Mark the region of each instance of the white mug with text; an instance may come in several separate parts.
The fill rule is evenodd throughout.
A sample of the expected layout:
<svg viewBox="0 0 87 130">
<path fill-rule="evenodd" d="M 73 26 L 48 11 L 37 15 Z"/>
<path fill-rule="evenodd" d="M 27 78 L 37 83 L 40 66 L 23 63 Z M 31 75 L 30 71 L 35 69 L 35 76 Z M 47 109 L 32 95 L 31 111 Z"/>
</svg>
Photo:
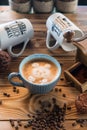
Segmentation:
<svg viewBox="0 0 87 130">
<path fill-rule="evenodd" d="M 47 32 L 46 45 L 49 50 L 54 50 L 58 48 L 60 46 L 66 51 L 72 51 L 76 49 L 76 47 L 71 43 L 67 43 L 65 40 L 63 34 L 64 36 L 64 33 L 70 30 L 74 31 L 75 33 L 74 37 L 75 39 L 83 36 L 84 34 L 81 29 L 80 29 L 72 22 L 65 16 L 61 13 L 55 13 L 50 16 L 48 18 L 46 22 Z M 55 38 L 55 43 L 51 45 L 50 46 L 51 36 L 54 40 Z"/>
<path fill-rule="evenodd" d="M 0 25 L 0 50 L 4 50 L 7 49 L 9 53 L 12 57 L 16 57 L 20 56 L 23 52 L 26 46 L 29 41 L 30 40 L 32 39 L 34 35 L 34 31 L 33 27 L 31 23 L 28 19 L 24 18 L 23 19 L 19 19 L 6 23 Z M 19 44 L 22 44 L 20 43 L 24 43 L 23 46 L 23 47 L 20 52 L 16 54 L 12 51 L 13 47 Z"/>
</svg>

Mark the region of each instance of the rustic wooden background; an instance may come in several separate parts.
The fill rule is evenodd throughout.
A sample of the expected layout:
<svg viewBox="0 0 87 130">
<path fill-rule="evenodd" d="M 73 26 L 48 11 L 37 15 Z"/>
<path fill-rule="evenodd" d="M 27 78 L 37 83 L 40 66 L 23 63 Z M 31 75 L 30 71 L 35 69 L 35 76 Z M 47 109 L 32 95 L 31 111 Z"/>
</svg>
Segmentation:
<svg viewBox="0 0 87 130">
<path fill-rule="evenodd" d="M 5 7 L 0 7 L 0 24 L 8 22 L 17 19 L 24 18 L 28 18 L 31 22 L 34 28 L 35 33 L 33 38 L 29 43 L 26 48 L 26 49 L 22 55 L 23 56 L 17 57 L 19 58 L 12 59 L 9 70 L 2 73 L 0 73 L 0 130 L 16 130 L 17 128 L 12 127 L 9 121 L 11 119 L 15 120 L 15 125 L 17 119 L 21 119 L 22 121 L 22 126 L 18 128 L 20 129 L 18 130 L 23 130 L 27 129 L 29 130 L 32 128 L 24 128 L 24 126 L 29 118 L 28 114 L 34 114 L 36 110 L 40 108 L 38 101 L 41 100 L 43 101 L 48 100 L 51 102 L 51 100 L 54 96 L 57 100 L 57 104 L 61 105 L 65 102 L 71 109 L 66 111 L 65 119 L 64 124 L 66 130 L 87 130 L 87 123 L 83 128 L 79 123 L 75 126 L 71 125 L 77 120 L 75 119 L 87 119 L 87 114 L 78 114 L 78 113 L 75 106 L 75 100 L 76 98 L 80 93 L 81 92 L 74 87 L 69 84 L 65 79 L 64 74 L 64 70 L 65 70 L 71 66 L 76 62 L 75 55 L 76 57 L 76 52 L 68 52 L 70 53 L 65 52 L 60 48 L 53 52 L 49 51 L 46 47 L 46 30 L 47 32 L 46 24 L 46 20 L 50 14 L 20 14 L 13 11 L 7 6 L 3 6 Z M 31 95 L 29 91 L 25 88 L 20 87 L 17 87 L 16 92 L 13 92 L 13 88 L 8 81 L 8 74 L 12 72 L 18 72 L 18 67 L 22 59 L 27 56 L 35 53 L 45 53 L 50 55 L 56 58 L 60 63 L 62 68 L 62 72 L 61 77 L 57 85 L 50 93 L 43 95 Z M 79 7 L 76 13 L 72 14 L 65 14 L 66 16 L 78 26 L 86 33 L 87 31 L 87 8 Z M 20 50 L 21 46 L 21 45 L 18 46 L 14 48 L 16 52 Z M 57 92 L 56 93 L 55 88 L 61 89 L 62 90 L 61 92 Z M 10 96 L 6 96 L 5 94 L 6 93 Z M 63 96 L 64 93 L 67 96 Z"/>
</svg>

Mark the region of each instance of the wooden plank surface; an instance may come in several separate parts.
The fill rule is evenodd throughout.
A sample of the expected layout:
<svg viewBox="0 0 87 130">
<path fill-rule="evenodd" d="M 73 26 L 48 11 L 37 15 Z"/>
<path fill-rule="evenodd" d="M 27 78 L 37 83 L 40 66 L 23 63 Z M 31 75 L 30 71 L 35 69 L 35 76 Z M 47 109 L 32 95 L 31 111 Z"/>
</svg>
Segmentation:
<svg viewBox="0 0 87 130">
<path fill-rule="evenodd" d="M 76 88 L 72 86 L 67 82 L 66 81 L 64 75 L 64 71 L 76 62 L 75 56 L 77 52 L 68 52 L 70 53 L 65 52 L 60 48 L 53 52 L 49 51 L 46 47 L 46 42 L 45 44 L 46 38 L 46 30 L 47 32 L 46 25 L 46 20 L 50 14 L 20 14 L 11 10 L 8 6 L 4 6 L 0 7 L 0 24 L 8 22 L 17 19 L 24 18 L 28 18 L 31 22 L 34 28 L 34 32 L 35 32 L 34 38 L 30 41 L 26 48 L 26 49 L 23 54 L 19 57 L 15 59 L 12 59 L 9 70 L 4 72 L 5 73 L 0 73 L 0 121 L 0 130 L 17 130 L 17 128 L 12 127 L 9 119 L 13 119 L 16 125 L 18 119 L 22 120 L 22 126 L 20 126 L 18 130 L 24 130 L 26 129 L 31 130 L 31 127 L 25 128 L 24 127 L 30 117 L 29 118 L 28 114 L 35 114 L 35 113 L 40 107 L 39 100 L 52 102 L 52 98 L 56 98 L 57 102 L 60 106 L 64 104 L 65 102 L 69 107 L 70 105 L 71 109 L 66 111 L 65 119 L 64 124 L 66 130 L 87 130 L 87 123 L 83 128 L 80 123 L 74 126 L 72 125 L 76 120 L 77 119 L 87 119 L 87 115 L 77 113 L 75 105 L 75 100 L 76 98 L 80 93 Z M 18 87 L 17 88 L 18 91 L 16 92 L 13 91 L 13 88 L 8 81 L 8 74 L 12 72 L 18 72 L 18 67 L 22 59 L 27 56 L 34 53 L 43 53 L 48 54 L 54 57 L 61 63 L 62 71 L 61 77 L 60 80 L 57 85 L 50 93 L 43 95 L 31 95 L 29 91 L 26 88 Z M 87 31 L 87 7 L 83 8 L 84 7 L 79 7 L 76 13 L 72 14 L 64 14 L 71 20 L 80 28 L 86 33 Z M 21 45 L 20 45 L 15 48 L 15 51 L 19 51 L 17 50 L 21 48 Z M 4 93 L 7 93 L 11 96 L 7 97 L 5 96 Z M 55 88 L 56 88 L 61 89 L 60 93 L 59 91 L 57 92 Z M 67 96 L 63 96 L 64 93 Z M 81 12 L 86 11 L 83 13 Z"/>
</svg>

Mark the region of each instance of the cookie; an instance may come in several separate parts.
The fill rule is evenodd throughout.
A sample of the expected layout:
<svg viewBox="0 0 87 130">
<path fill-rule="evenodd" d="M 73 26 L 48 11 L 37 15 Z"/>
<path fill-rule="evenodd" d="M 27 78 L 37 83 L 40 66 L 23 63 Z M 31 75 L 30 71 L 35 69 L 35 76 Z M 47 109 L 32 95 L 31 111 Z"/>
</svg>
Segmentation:
<svg viewBox="0 0 87 130">
<path fill-rule="evenodd" d="M 75 101 L 75 105 L 78 112 L 82 114 L 87 114 L 87 93 L 83 93 L 79 95 L 78 95 Z"/>
<path fill-rule="evenodd" d="M 7 52 L 0 50 L 0 72 L 3 71 L 7 70 L 9 66 L 11 61 L 11 57 L 10 56 Z"/>
</svg>

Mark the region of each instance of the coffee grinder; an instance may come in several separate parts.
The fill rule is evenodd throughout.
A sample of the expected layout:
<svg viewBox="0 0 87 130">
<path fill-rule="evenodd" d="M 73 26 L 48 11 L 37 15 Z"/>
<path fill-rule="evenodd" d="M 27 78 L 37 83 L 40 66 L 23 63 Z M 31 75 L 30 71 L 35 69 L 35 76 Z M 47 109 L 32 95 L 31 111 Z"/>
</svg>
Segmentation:
<svg viewBox="0 0 87 130">
<path fill-rule="evenodd" d="M 77 47 L 76 56 L 76 63 L 66 70 L 64 71 L 64 75 L 67 81 L 70 82 L 71 85 L 76 87 L 79 91 L 83 93 L 84 92 L 87 90 L 87 34 L 85 35 L 83 35 L 85 36 L 81 38 L 76 40 L 77 41 L 73 41 L 73 44 Z"/>
</svg>

